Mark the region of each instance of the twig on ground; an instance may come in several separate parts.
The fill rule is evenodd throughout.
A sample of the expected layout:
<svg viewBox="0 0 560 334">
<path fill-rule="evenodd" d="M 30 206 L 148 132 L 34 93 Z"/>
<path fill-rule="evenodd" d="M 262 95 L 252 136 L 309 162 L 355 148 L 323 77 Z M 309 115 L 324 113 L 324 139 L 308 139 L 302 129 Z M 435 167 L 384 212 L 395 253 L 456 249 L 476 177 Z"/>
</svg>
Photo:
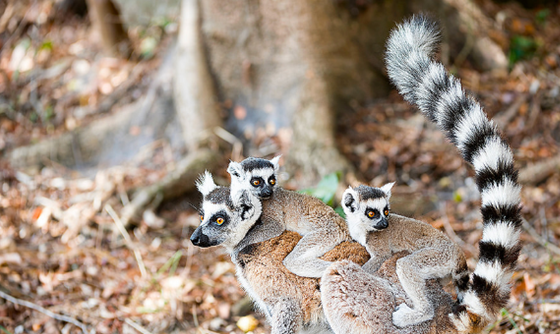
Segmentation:
<svg viewBox="0 0 560 334">
<path fill-rule="evenodd" d="M 241 160 L 241 156 L 243 149 L 243 145 L 241 141 L 236 137 L 232 134 L 221 127 L 216 127 L 214 130 L 215 134 L 219 137 L 232 145 L 232 152 L 231 154 L 232 160 L 236 161 L 240 161 Z"/>
<path fill-rule="evenodd" d="M 151 185 L 145 187 L 135 193 L 131 202 L 122 209 L 122 222 L 124 226 L 128 226 L 151 204 L 153 210 L 157 209 L 157 205 L 153 205 L 153 202 L 160 193 L 160 200 L 164 200 L 175 197 L 185 192 L 195 189 L 195 181 L 204 170 L 213 170 L 220 160 L 220 155 L 218 152 L 206 149 L 202 149 L 192 153 L 177 163 L 175 169 L 170 172 L 161 180 Z"/>
<path fill-rule="evenodd" d="M 523 219 L 523 226 L 524 228 L 534 240 L 546 249 L 549 250 L 557 255 L 560 255 L 560 248 L 549 242 L 541 237 L 535 229 L 531 226 L 527 220 Z"/>
<path fill-rule="evenodd" d="M 56 320 L 65 322 L 70 323 L 80 328 L 84 334 L 91 333 L 87 329 L 85 324 L 71 317 L 54 313 L 34 303 L 16 298 L 0 290 L 0 296 L 6 300 L 14 304 L 22 306 L 33 309 L 46 315 Z"/>
<path fill-rule="evenodd" d="M 471 245 L 464 242 L 454 231 L 447 217 L 445 206 L 443 205 L 441 210 L 442 214 L 442 217 L 443 225 L 447 235 L 456 243 L 463 248 L 466 248 L 472 254 L 476 254 L 477 252 L 475 248 Z"/>
<path fill-rule="evenodd" d="M 127 318 L 125 320 L 126 323 L 135 329 L 139 332 L 143 334 L 152 334 L 152 333 L 140 325 L 131 320 Z"/>
<path fill-rule="evenodd" d="M 547 179 L 551 175 L 555 172 L 560 171 L 560 153 L 559 155 L 552 157 L 538 163 L 531 164 L 520 170 L 519 177 L 519 182 L 523 184 L 537 184 Z"/>
<path fill-rule="evenodd" d="M 113 219 L 118 229 L 122 235 L 128 248 L 133 251 L 141 273 L 142 278 L 147 277 L 147 272 L 140 252 L 137 247 L 133 244 L 132 240 L 121 220 L 117 214 L 109 204 L 105 204 L 105 209 Z"/>
</svg>

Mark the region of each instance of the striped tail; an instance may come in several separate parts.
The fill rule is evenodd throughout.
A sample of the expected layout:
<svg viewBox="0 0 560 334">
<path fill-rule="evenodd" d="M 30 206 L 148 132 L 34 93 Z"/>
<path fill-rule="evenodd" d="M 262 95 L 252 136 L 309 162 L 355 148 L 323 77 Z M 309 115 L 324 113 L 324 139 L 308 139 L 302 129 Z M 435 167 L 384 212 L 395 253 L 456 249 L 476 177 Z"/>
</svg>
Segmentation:
<svg viewBox="0 0 560 334">
<path fill-rule="evenodd" d="M 489 120 L 478 102 L 472 97 L 467 95 L 456 78 L 447 74 L 443 65 L 431 59 L 439 42 L 439 30 L 436 24 L 423 16 L 415 16 L 393 30 L 388 41 L 386 59 L 389 77 L 396 86 L 406 101 L 416 105 L 426 117 L 436 124 L 458 148 L 465 160 L 473 165 L 476 173 L 476 181 L 482 198 L 483 236 L 479 244 L 480 253 L 479 261 L 473 274 L 467 290 L 455 311 L 451 316 L 459 332 L 478 332 L 495 319 L 502 308 L 506 306 L 510 293 L 510 281 L 521 247 L 518 241 L 521 227 L 520 204 L 520 186 L 517 181 L 517 173 L 511 148 L 501 137 L 499 132 L 493 122 Z"/>
</svg>

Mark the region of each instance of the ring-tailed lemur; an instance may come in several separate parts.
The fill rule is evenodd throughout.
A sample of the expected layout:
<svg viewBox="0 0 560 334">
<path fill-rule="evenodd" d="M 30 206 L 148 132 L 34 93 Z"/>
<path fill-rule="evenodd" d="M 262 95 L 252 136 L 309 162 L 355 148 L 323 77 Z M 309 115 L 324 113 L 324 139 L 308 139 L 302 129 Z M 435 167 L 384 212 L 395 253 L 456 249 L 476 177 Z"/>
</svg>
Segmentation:
<svg viewBox="0 0 560 334">
<path fill-rule="evenodd" d="M 263 199 L 263 220 L 268 222 L 272 221 L 283 224 L 286 230 L 297 232 L 302 238 L 295 248 L 284 260 L 284 265 L 291 271 L 299 276 L 319 278 L 331 263 L 318 258 L 342 242 L 351 240 L 346 223 L 334 210 L 317 198 L 280 188 L 275 189 L 278 166 L 278 156 L 270 161 L 262 158 L 248 158 L 241 162 L 231 162 L 227 170 L 232 175 L 231 190 L 234 203 L 238 202 L 240 195 L 248 191 Z"/>
<path fill-rule="evenodd" d="M 489 120 L 479 103 L 472 97 L 467 95 L 456 78 L 447 74 L 443 65 L 433 60 L 432 56 L 436 50 L 439 39 L 439 31 L 433 22 L 423 16 L 416 16 L 393 31 L 388 41 L 386 59 L 389 77 L 407 101 L 418 106 L 422 113 L 439 127 L 458 148 L 465 160 L 473 165 L 476 173 L 476 182 L 482 198 L 483 236 L 479 244 L 480 254 L 478 263 L 472 276 L 470 285 L 456 313 L 455 322 L 459 330 L 465 332 L 477 330 L 494 320 L 502 308 L 506 306 L 510 293 L 510 280 L 520 251 L 519 236 L 521 228 L 520 203 L 520 194 L 521 188 L 518 182 L 513 153 L 506 141 L 502 139 L 500 134 L 493 122 Z"/>
<path fill-rule="evenodd" d="M 301 238 L 297 233 L 286 231 L 284 225 L 275 221 L 263 222 L 260 216 L 262 211 L 261 202 L 252 192 L 242 192 L 239 199 L 240 203 L 237 207 L 231 198 L 229 188 L 217 186 L 209 173 L 205 173 L 196 185 L 203 196 L 200 225 L 190 237 L 193 244 L 200 247 L 207 247 L 221 245 L 225 246 L 235 265 L 238 281 L 260 309 L 266 316 L 271 325 L 273 334 L 304 333 L 332 333 L 323 312 L 319 287 L 319 279 L 302 277 L 293 274 L 282 265 L 282 261 L 294 248 Z M 369 257 L 366 250 L 356 242 L 342 242 L 323 256 L 326 261 L 350 260 L 363 265 Z"/>
<path fill-rule="evenodd" d="M 478 333 L 496 318 L 502 308 L 506 306 L 510 293 L 510 281 L 520 250 L 519 237 L 521 224 L 520 207 L 520 187 L 518 183 L 512 150 L 502 138 L 494 123 L 489 120 L 476 100 L 465 93 L 457 79 L 447 74 L 444 66 L 432 59 L 439 40 L 439 32 L 435 23 L 422 16 L 416 16 L 394 29 L 388 41 L 386 58 L 389 77 L 407 101 L 418 106 L 422 113 L 437 125 L 458 148 L 465 160 L 473 165 L 476 173 L 476 182 L 482 198 L 483 237 L 479 244 L 480 253 L 478 263 L 462 299 L 449 316 L 456 328 L 449 332 L 466 333 Z M 346 306 L 356 304 L 355 300 L 360 298 L 360 289 L 351 294 L 347 288 L 343 294 L 338 293 L 339 307 L 325 310 L 329 319 L 349 319 L 345 314 L 339 312 L 341 301 L 346 301 Z M 327 282 L 331 278 L 338 282 L 352 282 L 356 278 L 342 275 L 340 271 L 334 276 L 329 276 L 329 268 L 322 281 Z M 322 287 L 326 293 L 336 294 L 337 286 L 333 284 Z M 379 319 L 379 314 L 367 313 L 363 318 Z M 352 333 L 352 324 L 340 329 Z M 404 327 L 399 333 L 416 333 Z M 363 269 L 357 276 L 368 276 Z M 373 331 L 369 333 L 382 333 L 395 331 Z M 368 304 L 363 301 L 361 308 Z"/>
<path fill-rule="evenodd" d="M 345 213 L 351 236 L 368 250 L 371 258 L 362 268 L 371 273 L 376 272 L 385 261 L 398 252 L 407 251 L 412 253 L 396 261 L 396 270 L 401 284 L 411 301 L 412 309 L 404 303 L 398 305 L 393 315 L 393 323 L 398 327 L 405 327 L 423 322 L 434 318 L 434 308 L 427 293 L 426 281 L 430 279 L 445 279 L 452 277 L 458 292 L 459 301 L 468 285 L 469 275 L 465 255 L 460 247 L 449 239 L 445 234 L 424 222 L 404 217 L 390 213 L 390 203 L 391 189 L 394 183 L 389 183 L 380 188 L 371 187 L 362 185 L 354 188 L 350 187 L 344 192 L 341 203 Z"/>
<path fill-rule="evenodd" d="M 233 200 L 237 200 L 244 190 L 249 190 L 257 197 L 264 200 L 269 199 L 272 195 L 277 182 L 277 174 L 279 167 L 279 162 L 280 156 L 277 156 L 270 160 L 261 158 L 249 157 L 240 162 L 231 161 L 227 169 L 228 172 L 231 176 L 231 183 L 230 187 Z"/>
</svg>

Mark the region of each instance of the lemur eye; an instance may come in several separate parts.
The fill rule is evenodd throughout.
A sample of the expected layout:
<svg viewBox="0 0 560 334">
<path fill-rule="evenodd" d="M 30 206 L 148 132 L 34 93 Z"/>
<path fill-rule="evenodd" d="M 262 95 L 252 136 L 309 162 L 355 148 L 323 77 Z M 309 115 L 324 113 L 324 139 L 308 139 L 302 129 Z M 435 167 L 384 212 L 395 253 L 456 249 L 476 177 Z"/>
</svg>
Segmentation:
<svg viewBox="0 0 560 334">
<path fill-rule="evenodd" d="M 218 225 L 222 225 L 224 223 L 224 219 L 222 218 L 217 218 L 216 222 Z"/>
<path fill-rule="evenodd" d="M 389 212 L 389 211 L 387 208 L 384 212 L 385 216 L 388 216 Z"/>
<path fill-rule="evenodd" d="M 269 180 L 270 185 L 275 185 L 276 182 L 275 179 L 273 179 L 273 178 Z"/>
<path fill-rule="evenodd" d="M 200 215 L 200 220 L 203 221 L 204 220 L 204 216 L 202 215 Z"/>
<path fill-rule="evenodd" d="M 256 186 L 260 185 L 260 180 L 256 179 L 252 181 L 252 183 L 255 187 Z"/>
<path fill-rule="evenodd" d="M 370 209 L 367 213 L 367 215 L 369 218 L 373 218 L 375 215 L 375 211 L 371 210 Z"/>
</svg>

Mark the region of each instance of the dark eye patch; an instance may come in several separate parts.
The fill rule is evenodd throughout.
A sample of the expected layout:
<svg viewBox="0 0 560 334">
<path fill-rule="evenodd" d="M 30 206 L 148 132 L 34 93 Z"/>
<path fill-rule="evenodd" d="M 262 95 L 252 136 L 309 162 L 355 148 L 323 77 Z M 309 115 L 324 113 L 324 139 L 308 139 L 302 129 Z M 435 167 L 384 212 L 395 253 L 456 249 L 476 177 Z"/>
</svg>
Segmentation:
<svg viewBox="0 0 560 334">
<path fill-rule="evenodd" d="M 263 185 L 264 183 L 264 182 L 263 178 L 259 177 L 253 177 L 250 182 L 253 187 L 259 187 Z"/>
<path fill-rule="evenodd" d="M 209 220 L 209 222 L 214 224 L 217 226 L 223 227 L 225 225 L 229 222 L 229 217 L 225 211 L 223 210 L 221 210 L 213 214 Z M 219 218 L 223 219 L 223 223 L 222 224 L 218 224 L 217 221 Z"/>
<path fill-rule="evenodd" d="M 365 211 L 365 216 L 370 219 L 375 219 L 379 218 L 380 214 L 378 209 L 367 208 Z M 373 215 L 370 214 L 374 213 L 373 214 Z"/>
<path fill-rule="evenodd" d="M 268 182 L 270 185 L 274 186 L 276 183 L 276 179 L 274 175 L 273 175 L 269 177 Z"/>
</svg>

